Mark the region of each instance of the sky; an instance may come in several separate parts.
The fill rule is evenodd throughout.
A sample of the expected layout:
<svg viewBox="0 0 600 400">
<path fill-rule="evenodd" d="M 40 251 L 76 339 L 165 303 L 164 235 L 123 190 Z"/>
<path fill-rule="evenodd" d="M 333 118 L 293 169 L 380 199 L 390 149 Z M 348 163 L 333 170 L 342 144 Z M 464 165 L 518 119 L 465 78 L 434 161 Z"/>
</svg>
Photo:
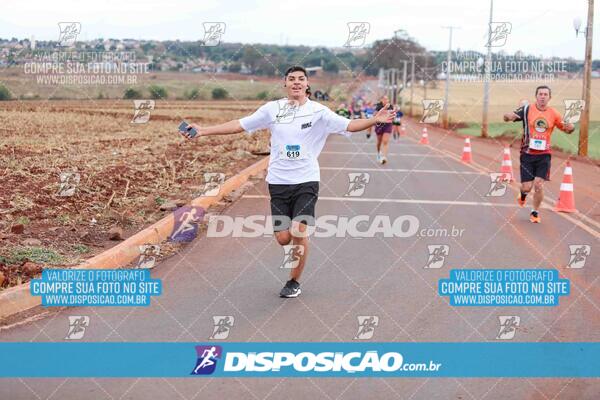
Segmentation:
<svg viewBox="0 0 600 400">
<path fill-rule="evenodd" d="M 366 42 L 393 37 L 394 30 L 403 29 L 428 50 L 448 50 L 449 32 L 443 26 L 455 26 L 452 49 L 485 51 L 485 47 L 491 0 L 393 0 L 389 1 L 323 0 L 284 1 L 280 0 L 230 0 L 226 1 L 208 0 L 191 1 L 175 0 L 3 0 L 0 16 L 0 38 L 35 38 L 39 40 L 57 40 L 59 33 L 58 22 L 80 22 L 82 31 L 78 39 L 117 38 L 172 40 L 201 40 L 204 35 L 202 22 L 225 22 L 226 28 L 222 40 L 226 42 L 259 43 L 340 47 L 348 40 L 348 22 L 369 22 L 370 30 Z M 568 57 L 583 60 L 585 43 L 582 33 L 576 38 L 572 20 L 578 16 L 586 26 L 588 0 L 495 0 L 493 22 L 508 22 L 513 26 L 505 45 L 499 48 L 511 54 L 518 50 L 534 55 Z M 600 59 L 600 15 L 596 4 L 593 59 Z"/>
</svg>

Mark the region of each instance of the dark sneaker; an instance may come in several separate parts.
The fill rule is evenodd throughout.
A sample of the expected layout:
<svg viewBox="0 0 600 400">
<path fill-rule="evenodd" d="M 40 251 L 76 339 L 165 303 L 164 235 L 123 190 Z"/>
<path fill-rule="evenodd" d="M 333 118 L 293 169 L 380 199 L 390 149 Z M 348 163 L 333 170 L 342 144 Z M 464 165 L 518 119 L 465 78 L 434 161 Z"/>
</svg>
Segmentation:
<svg viewBox="0 0 600 400">
<path fill-rule="evenodd" d="M 530 221 L 533 223 L 540 223 L 541 221 L 541 219 L 537 211 L 532 211 L 530 215 Z"/>
<path fill-rule="evenodd" d="M 280 297 L 287 298 L 294 298 L 299 296 L 301 292 L 300 285 L 298 282 L 293 279 L 287 281 L 285 285 L 282 289 L 280 293 Z"/>
</svg>

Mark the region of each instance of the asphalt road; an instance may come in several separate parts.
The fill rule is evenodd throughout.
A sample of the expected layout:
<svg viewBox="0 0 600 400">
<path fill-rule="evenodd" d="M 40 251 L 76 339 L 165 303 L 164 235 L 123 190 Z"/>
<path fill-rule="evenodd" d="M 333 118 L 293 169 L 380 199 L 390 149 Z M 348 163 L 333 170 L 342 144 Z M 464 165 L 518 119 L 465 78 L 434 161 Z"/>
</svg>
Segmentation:
<svg viewBox="0 0 600 400">
<path fill-rule="evenodd" d="M 417 144 L 418 126 L 409 125 L 409 136 L 391 144 L 388 165 L 376 164 L 374 138 L 368 142 L 362 132 L 349 139 L 331 136 L 321 156 L 321 190 L 316 214 L 350 218 L 359 215 L 415 216 L 420 231 L 412 237 L 367 238 L 343 237 L 311 238 L 309 258 L 302 281 L 303 294 L 297 299 L 280 299 L 278 293 L 287 278 L 287 270 L 280 268 L 284 254 L 271 235 L 252 238 L 199 238 L 176 255 L 157 265 L 151 275 L 163 281 L 163 295 L 153 299 L 150 308 L 72 308 L 0 332 L 1 341 L 65 341 L 69 315 L 86 315 L 91 318 L 83 341 L 161 341 L 206 342 L 213 332 L 213 316 L 233 316 L 235 320 L 226 341 L 353 341 L 358 331 L 358 316 L 377 316 L 379 320 L 371 341 L 457 342 L 498 341 L 499 316 L 520 316 L 520 324 L 512 341 L 598 341 L 600 337 L 600 297 L 598 283 L 598 237 L 552 210 L 542 210 L 542 225 L 530 224 L 527 209 L 517 208 L 514 191 L 509 188 L 504 196 L 489 197 L 490 177 L 430 147 Z M 444 399 L 597 399 L 600 394 L 600 381 L 592 379 L 252 379 L 209 379 L 0 379 L 0 399 L 148 399 L 299 398 L 361 399 L 365 398 Z M 450 268 L 556 268 L 571 281 L 571 294 L 554 307 L 454 307 L 436 293 L 439 278 L 448 277 Z M 265 182 L 258 182 L 224 212 L 231 216 L 268 215 L 270 211 Z M 568 269 L 570 244 L 588 244 L 594 248 L 583 269 Z M 349 188 L 349 173 L 369 173 L 369 181 L 362 196 L 345 196 Z M 425 268 L 429 257 L 428 245 L 448 245 L 449 251 L 441 268 Z M 441 229 L 436 237 L 428 237 L 428 230 Z"/>
</svg>

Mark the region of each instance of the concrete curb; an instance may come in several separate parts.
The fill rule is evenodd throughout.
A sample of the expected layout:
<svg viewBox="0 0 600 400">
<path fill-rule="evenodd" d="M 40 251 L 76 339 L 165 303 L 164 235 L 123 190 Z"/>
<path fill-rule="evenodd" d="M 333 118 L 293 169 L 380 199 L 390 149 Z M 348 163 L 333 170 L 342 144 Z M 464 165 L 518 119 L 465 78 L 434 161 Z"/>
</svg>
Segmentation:
<svg viewBox="0 0 600 400">
<path fill-rule="evenodd" d="M 112 269 L 121 267 L 136 259 L 139 255 L 139 246 L 146 244 L 157 244 L 167 239 L 172 230 L 174 223 L 174 214 L 172 213 L 115 246 L 87 260 L 73 269 Z M 41 296 L 30 296 L 30 284 L 26 283 L 0 292 L 0 319 L 4 318 L 29 309 L 41 304 Z M 197 206 L 207 209 L 228 194 L 242 186 L 249 177 L 267 169 L 269 158 L 265 157 L 224 182 L 221 186 L 219 193 L 215 196 L 194 198 L 188 205 Z"/>
</svg>

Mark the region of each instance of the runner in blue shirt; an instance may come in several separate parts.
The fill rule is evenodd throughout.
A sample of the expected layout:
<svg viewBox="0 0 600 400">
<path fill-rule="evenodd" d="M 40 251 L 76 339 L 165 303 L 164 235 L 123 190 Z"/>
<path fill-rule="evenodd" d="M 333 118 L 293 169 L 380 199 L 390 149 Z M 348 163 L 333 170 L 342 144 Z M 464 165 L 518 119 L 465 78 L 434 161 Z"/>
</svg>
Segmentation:
<svg viewBox="0 0 600 400">
<path fill-rule="evenodd" d="M 396 105 L 396 110 L 397 110 L 394 118 L 392 122 L 393 128 L 393 136 L 394 140 L 398 140 L 400 135 L 401 121 L 403 114 L 399 109 L 399 105 Z"/>
<path fill-rule="evenodd" d="M 375 111 L 373 107 L 371 102 L 365 102 L 365 105 L 363 110 L 365 118 L 369 118 L 373 117 Z M 369 127 L 366 134 L 366 138 L 368 139 L 370 138 L 372 133 L 373 127 Z"/>
</svg>

